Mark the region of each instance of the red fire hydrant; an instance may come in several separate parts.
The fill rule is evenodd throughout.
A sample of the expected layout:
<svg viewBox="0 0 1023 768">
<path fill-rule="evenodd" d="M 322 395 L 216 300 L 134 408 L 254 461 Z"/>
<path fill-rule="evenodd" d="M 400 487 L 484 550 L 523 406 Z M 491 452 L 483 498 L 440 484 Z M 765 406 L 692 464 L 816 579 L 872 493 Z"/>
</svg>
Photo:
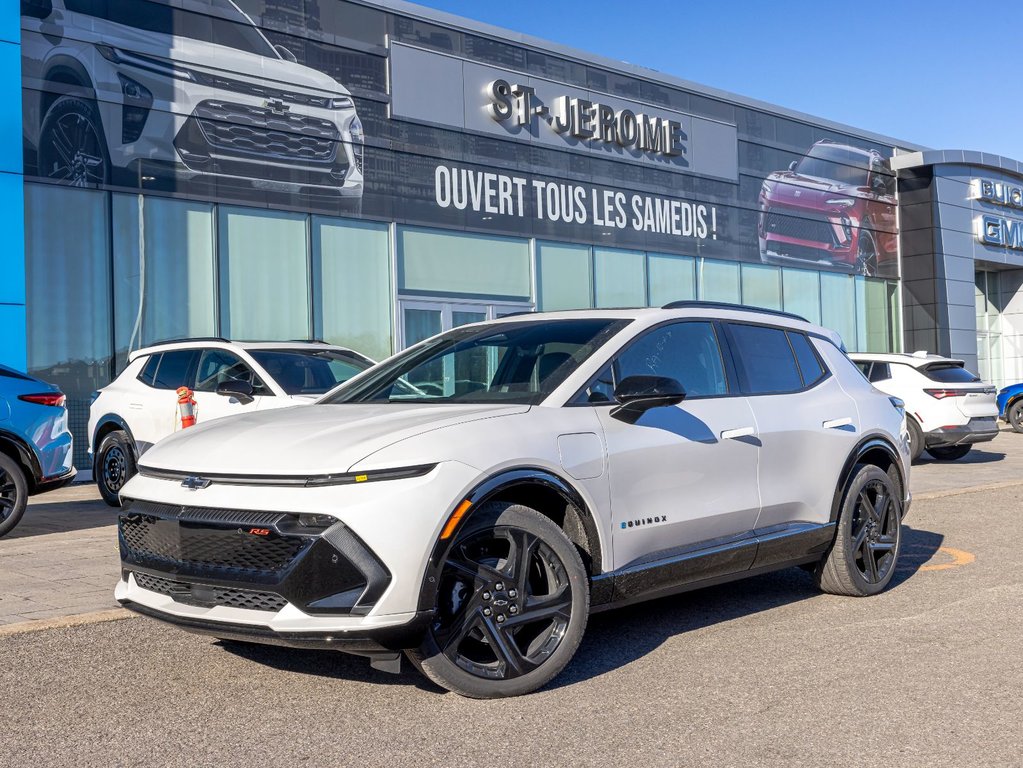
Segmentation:
<svg viewBox="0 0 1023 768">
<path fill-rule="evenodd" d="M 180 415 L 182 429 L 195 425 L 196 421 L 196 402 L 193 397 L 193 391 L 187 387 L 183 386 L 176 390 Z"/>
</svg>

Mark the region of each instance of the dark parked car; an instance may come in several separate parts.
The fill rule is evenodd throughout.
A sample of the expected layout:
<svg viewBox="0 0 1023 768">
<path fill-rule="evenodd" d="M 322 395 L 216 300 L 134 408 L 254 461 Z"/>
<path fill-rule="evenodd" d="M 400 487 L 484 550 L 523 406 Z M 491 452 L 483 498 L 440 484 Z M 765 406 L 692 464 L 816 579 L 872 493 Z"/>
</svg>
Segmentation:
<svg viewBox="0 0 1023 768">
<path fill-rule="evenodd" d="M 72 465 L 72 437 L 68 429 L 68 419 L 64 394 L 53 386 L 0 364 L 0 537 L 10 532 L 18 523 L 25 510 L 28 496 L 59 488 L 71 482 L 77 472 Z"/>
<path fill-rule="evenodd" d="M 886 161 L 878 152 L 822 140 L 814 144 L 802 158 L 791 163 L 788 170 L 771 173 L 762 184 L 759 200 L 760 211 L 758 229 L 761 260 L 768 263 L 840 266 L 862 275 L 894 274 L 897 257 L 895 178 Z"/>
</svg>

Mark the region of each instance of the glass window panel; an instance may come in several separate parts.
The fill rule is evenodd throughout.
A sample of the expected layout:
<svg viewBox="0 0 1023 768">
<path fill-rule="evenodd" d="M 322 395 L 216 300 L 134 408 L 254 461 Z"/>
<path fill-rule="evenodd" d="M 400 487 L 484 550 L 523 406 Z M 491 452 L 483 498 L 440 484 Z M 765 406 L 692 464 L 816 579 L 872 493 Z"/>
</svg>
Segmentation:
<svg viewBox="0 0 1023 768">
<path fill-rule="evenodd" d="M 391 355 L 393 343 L 391 273 L 387 225 L 313 217 L 313 255 L 320 300 L 318 334 L 324 340 L 355 350 L 378 361 Z"/>
<path fill-rule="evenodd" d="M 725 395 L 728 389 L 718 342 L 712 324 L 703 322 L 681 322 L 657 328 L 641 337 L 621 354 L 615 363 L 615 376 L 618 383 L 630 376 L 640 375 L 668 377 L 680 382 L 689 397 Z"/>
<path fill-rule="evenodd" d="M 782 306 L 782 291 L 780 269 L 776 267 L 748 264 L 743 264 L 741 268 L 741 291 L 742 303 L 751 306 L 780 310 Z"/>
<path fill-rule="evenodd" d="M 398 237 L 400 288 L 405 291 L 444 295 L 463 295 L 527 300 L 531 298 L 530 254 L 528 241 L 494 236 L 460 234 L 418 229 L 401 228 Z"/>
<path fill-rule="evenodd" d="M 538 243 L 538 310 L 545 311 L 584 308 L 592 307 L 592 283 L 590 249 L 586 246 L 569 245 L 548 243 Z"/>
<path fill-rule="evenodd" d="M 259 396 L 273 396 L 273 392 L 269 389 L 255 373 L 251 367 L 235 355 L 222 349 L 204 349 L 201 356 L 195 381 L 194 390 L 200 392 L 216 392 L 217 387 L 221 384 L 233 381 L 243 381 L 253 385 L 253 394 Z"/>
<path fill-rule="evenodd" d="M 798 315 L 813 323 L 821 323 L 820 280 L 820 273 L 813 271 L 783 268 L 782 273 L 784 310 Z"/>
<path fill-rule="evenodd" d="M 87 450 L 89 443 L 87 425 L 91 391 L 110 383 L 112 346 L 111 280 L 107 215 L 107 194 L 97 191 L 65 188 L 51 185 L 26 184 L 24 188 L 27 334 L 28 372 L 60 387 L 67 396 L 69 423 L 75 442 L 74 460 L 78 467 L 88 467 Z"/>
<path fill-rule="evenodd" d="M 902 331 L 902 313 L 899 286 L 899 282 L 889 281 L 887 284 L 889 315 L 889 322 L 891 345 L 890 351 L 895 352 L 900 352 L 903 350 Z"/>
<path fill-rule="evenodd" d="M 118 355 L 118 370 L 125 365 L 128 352 L 166 339 L 212 336 L 216 334 L 213 205 L 203 203 L 133 195 L 113 195 L 113 235 L 115 345 Z"/>
<path fill-rule="evenodd" d="M 301 214 L 226 207 L 219 208 L 220 279 L 223 312 L 222 333 L 229 338 L 252 340 L 283 340 L 308 338 L 310 333 L 309 312 L 309 286 L 307 248 L 307 217 Z"/>
<path fill-rule="evenodd" d="M 808 386 L 818 381 L 824 374 L 822 366 L 807 337 L 800 333 L 789 332 L 788 337 L 797 361 L 804 385 Z"/>
<path fill-rule="evenodd" d="M 406 308 L 404 312 L 405 346 L 411 346 L 441 332 L 442 328 L 442 310 Z"/>
<path fill-rule="evenodd" d="M 865 304 L 864 311 L 866 352 L 890 352 L 890 342 L 888 322 L 888 303 L 887 288 L 884 281 L 867 279 L 865 283 Z"/>
<path fill-rule="evenodd" d="M 177 350 L 163 353 L 155 374 L 154 387 L 167 390 L 175 390 L 183 386 L 194 387 L 194 366 L 199 353 L 197 350 Z"/>
<path fill-rule="evenodd" d="M 662 306 L 673 301 L 694 300 L 696 296 L 695 259 L 687 257 L 680 257 L 649 253 L 647 258 L 649 305 L 654 306 Z"/>
<path fill-rule="evenodd" d="M 804 386 L 793 353 L 784 331 L 779 329 L 752 325 L 730 324 L 731 333 L 735 341 L 735 351 L 738 355 L 740 365 L 745 372 L 750 394 L 783 393 L 797 391 Z"/>
<path fill-rule="evenodd" d="M 857 351 L 855 285 L 852 276 L 838 274 L 820 273 L 822 317 L 821 324 L 838 332 L 849 351 Z"/>
<path fill-rule="evenodd" d="M 643 252 L 594 248 L 594 266 L 595 306 L 608 308 L 617 307 L 640 307 L 646 305 L 645 284 L 645 260 Z"/>
<path fill-rule="evenodd" d="M 701 259 L 699 267 L 698 286 L 698 292 L 700 300 L 733 303 L 740 303 L 740 291 L 739 264 L 735 263 Z"/>
</svg>

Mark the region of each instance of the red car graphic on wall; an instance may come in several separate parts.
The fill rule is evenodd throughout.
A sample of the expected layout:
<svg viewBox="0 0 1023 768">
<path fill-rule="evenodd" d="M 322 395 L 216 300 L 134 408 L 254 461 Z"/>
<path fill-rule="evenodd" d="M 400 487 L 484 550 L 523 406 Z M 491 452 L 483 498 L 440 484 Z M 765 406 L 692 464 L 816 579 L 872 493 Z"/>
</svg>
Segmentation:
<svg viewBox="0 0 1023 768">
<path fill-rule="evenodd" d="M 822 139 L 814 144 L 804 156 L 790 165 L 787 171 L 774 172 L 763 181 L 759 198 L 758 232 L 761 260 L 767 263 L 840 267 L 861 275 L 897 276 L 896 180 L 887 162 L 877 151 L 862 149 Z"/>
</svg>

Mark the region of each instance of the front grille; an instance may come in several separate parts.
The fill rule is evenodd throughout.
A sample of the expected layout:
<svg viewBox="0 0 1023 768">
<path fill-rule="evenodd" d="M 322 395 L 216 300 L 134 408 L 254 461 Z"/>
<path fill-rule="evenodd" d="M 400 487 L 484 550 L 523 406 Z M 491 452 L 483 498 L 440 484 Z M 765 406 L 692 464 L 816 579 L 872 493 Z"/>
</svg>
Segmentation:
<svg viewBox="0 0 1023 768">
<path fill-rule="evenodd" d="M 260 611 L 277 612 L 287 605 L 287 601 L 277 593 L 191 584 L 164 578 L 141 572 L 134 572 L 136 583 L 143 589 L 172 597 L 176 602 L 203 607 L 225 606 Z"/>
<path fill-rule="evenodd" d="M 266 108 L 212 101 L 205 101 L 198 106 L 193 114 L 213 154 L 220 156 L 235 156 L 330 164 L 334 162 L 341 137 L 336 125 L 330 121 L 316 117 L 287 113 L 276 113 Z"/>
<path fill-rule="evenodd" d="M 270 100 L 277 100 L 287 103 L 329 109 L 334 97 L 313 95 L 291 90 L 286 90 L 270 86 L 265 83 L 252 83 L 222 76 L 217 74 L 196 70 L 193 72 L 201 84 L 214 88 L 251 95 Z"/>
<path fill-rule="evenodd" d="M 311 538 L 281 535 L 260 525 L 243 524 L 239 526 L 203 523 L 186 519 L 168 518 L 134 512 L 120 515 L 119 525 L 123 556 L 135 562 L 175 567 L 185 566 L 214 571 L 242 572 L 255 576 L 268 576 L 285 570 L 311 542 Z"/>
<path fill-rule="evenodd" d="M 786 215 L 773 210 L 766 213 L 764 227 L 765 233 L 774 234 L 786 237 L 831 245 L 836 244 L 832 227 L 826 218 Z"/>
</svg>

